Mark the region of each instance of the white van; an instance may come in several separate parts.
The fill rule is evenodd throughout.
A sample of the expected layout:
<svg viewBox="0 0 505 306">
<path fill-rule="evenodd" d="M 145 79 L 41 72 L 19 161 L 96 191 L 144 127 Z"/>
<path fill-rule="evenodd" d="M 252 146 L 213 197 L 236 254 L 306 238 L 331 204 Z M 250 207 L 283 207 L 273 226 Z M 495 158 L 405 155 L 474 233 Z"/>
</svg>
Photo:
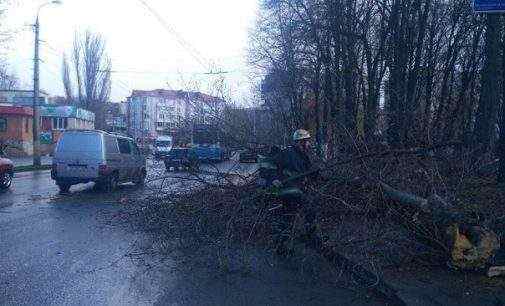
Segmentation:
<svg viewBox="0 0 505 306">
<path fill-rule="evenodd" d="M 146 160 L 132 139 L 114 134 L 110 134 L 102 131 L 92 130 L 70 130 L 63 133 L 59 140 L 55 149 L 51 175 L 62 192 L 68 192 L 71 186 L 80 183 L 95 182 L 98 186 L 110 191 L 114 191 L 119 183 L 128 182 L 133 182 L 138 185 L 144 184 L 146 173 Z"/>
<path fill-rule="evenodd" d="M 173 146 L 173 138 L 170 136 L 161 136 L 157 137 L 155 142 L 154 145 L 154 154 L 155 158 L 160 159 L 166 157 L 167 157 Z"/>
</svg>

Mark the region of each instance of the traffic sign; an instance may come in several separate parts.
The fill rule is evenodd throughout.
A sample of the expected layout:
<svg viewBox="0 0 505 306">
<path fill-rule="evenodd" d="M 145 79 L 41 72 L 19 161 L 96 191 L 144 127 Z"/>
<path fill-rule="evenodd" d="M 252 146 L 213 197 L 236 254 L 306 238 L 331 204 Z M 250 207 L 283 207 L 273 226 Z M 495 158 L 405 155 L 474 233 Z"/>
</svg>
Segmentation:
<svg viewBox="0 0 505 306">
<path fill-rule="evenodd" d="M 486 13 L 501 12 L 505 12 L 505 0 L 474 0 L 474 11 L 477 12 Z"/>
</svg>

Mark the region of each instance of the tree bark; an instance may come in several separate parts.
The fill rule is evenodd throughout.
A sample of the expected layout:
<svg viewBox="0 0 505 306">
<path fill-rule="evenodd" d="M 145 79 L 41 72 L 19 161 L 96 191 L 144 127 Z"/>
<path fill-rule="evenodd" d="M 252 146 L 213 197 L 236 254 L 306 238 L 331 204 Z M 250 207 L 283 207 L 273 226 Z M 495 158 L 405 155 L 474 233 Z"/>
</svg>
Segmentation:
<svg viewBox="0 0 505 306">
<path fill-rule="evenodd" d="M 441 251 L 445 253 L 453 266 L 462 269 L 476 269 L 483 268 L 491 264 L 493 258 L 500 248 L 500 244 L 498 236 L 492 231 L 483 226 L 473 225 L 467 224 L 459 214 L 451 212 L 452 206 L 445 202 L 439 197 L 435 195 L 427 199 L 422 198 L 415 195 L 397 190 L 384 183 L 378 183 L 383 191 L 386 198 L 402 205 L 414 211 L 421 212 L 429 217 L 426 221 L 418 217 L 420 223 L 426 223 L 424 228 L 429 228 L 432 232 L 432 237 L 426 237 L 426 233 L 422 234 L 423 240 L 431 240 L 432 244 L 439 247 Z M 439 241 L 437 237 L 445 237 L 444 241 Z M 413 233 L 417 236 L 419 233 Z"/>
<path fill-rule="evenodd" d="M 499 56 L 500 20 L 500 16 L 496 14 L 488 14 L 487 19 L 487 24 L 485 44 L 485 59 L 484 66 L 481 73 L 481 91 L 479 104 L 476 116 L 476 124 L 474 132 L 474 143 L 478 148 L 477 153 L 481 154 L 488 151 L 491 147 L 496 121 L 499 102 L 499 83 L 496 79 L 499 71 Z"/>
</svg>

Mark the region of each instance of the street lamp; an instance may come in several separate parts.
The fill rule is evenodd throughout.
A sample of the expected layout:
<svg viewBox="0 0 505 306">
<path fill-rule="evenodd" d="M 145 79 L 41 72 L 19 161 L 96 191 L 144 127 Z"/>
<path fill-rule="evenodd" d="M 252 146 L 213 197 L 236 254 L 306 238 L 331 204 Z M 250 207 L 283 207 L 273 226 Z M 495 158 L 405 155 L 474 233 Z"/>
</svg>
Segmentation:
<svg viewBox="0 0 505 306">
<path fill-rule="evenodd" d="M 35 41 L 34 64 L 34 77 L 33 110 L 33 166 L 41 166 L 40 148 L 39 129 L 39 124 L 40 119 L 39 114 L 39 92 L 40 88 L 39 83 L 39 50 L 40 38 L 39 40 L 40 26 L 39 20 L 40 10 L 44 7 L 50 5 L 60 5 L 63 3 L 59 0 L 54 0 L 45 3 L 39 6 L 37 12 L 35 26 Z"/>
</svg>

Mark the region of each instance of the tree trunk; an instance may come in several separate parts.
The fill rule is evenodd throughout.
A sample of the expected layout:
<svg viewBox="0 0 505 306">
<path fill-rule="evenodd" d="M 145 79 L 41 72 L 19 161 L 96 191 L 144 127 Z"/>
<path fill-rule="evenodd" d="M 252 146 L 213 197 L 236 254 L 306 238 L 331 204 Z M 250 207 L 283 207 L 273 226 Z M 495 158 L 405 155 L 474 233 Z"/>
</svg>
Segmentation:
<svg viewBox="0 0 505 306">
<path fill-rule="evenodd" d="M 485 59 L 484 66 L 481 73 L 481 91 L 479 104 L 476 116 L 476 124 L 474 132 L 474 144 L 480 149 L 476 152 L 481 154 L 487 152 L 491 147 L 494 129 L 496 124 L 497 112 L 499 104 L 499 83 L 496 79 L 499 71 L 499 56 L 500 20 L 500 16 L 496 14 L 489 14 L 487 17 L 487 25 L 485 43 Z"/>
<path fill-rule="evenodd" d="M 500 244 L 498 236 L 492 231 L 483 226 L 466 224 L 459 214 L 451 212 L 452 206 L 446 203 L 436 195 L 426 199 L 404 192 L 395 189 L 384 183 L 378 183 L 383 191 L 386 198 L 402 205 L 407 209 L 413 211 L 416 215 L 417 221 L 405 221 L 418 223 L 429 229 L 429 232 L 423 231 L 421 234 L 414 231 L 414 235 L 420 238 L 425 242 L 436 247 L 449 258 L 451 264 L 455 267 L 463 269 L 477 269 L 486 267 L 491 263 L 494 256 L 500 248 Z M 420 226 L 414 226 L 415 230 Z"/>
<path fill-rule="evenodd" d="M 501 184 L 505 183 L 505 108 L 502 104 L 500 115 L 500 131 L 498 144 L 497 148 L 497 152 L 499 160 L 497 181 Z M 502 52 L 502 82 L 505 82 L 505 38 L 504 36 L 501 44 Z M 502 99 L 505 99 L 505 86 L 502 85 Z"/>
</svg>

